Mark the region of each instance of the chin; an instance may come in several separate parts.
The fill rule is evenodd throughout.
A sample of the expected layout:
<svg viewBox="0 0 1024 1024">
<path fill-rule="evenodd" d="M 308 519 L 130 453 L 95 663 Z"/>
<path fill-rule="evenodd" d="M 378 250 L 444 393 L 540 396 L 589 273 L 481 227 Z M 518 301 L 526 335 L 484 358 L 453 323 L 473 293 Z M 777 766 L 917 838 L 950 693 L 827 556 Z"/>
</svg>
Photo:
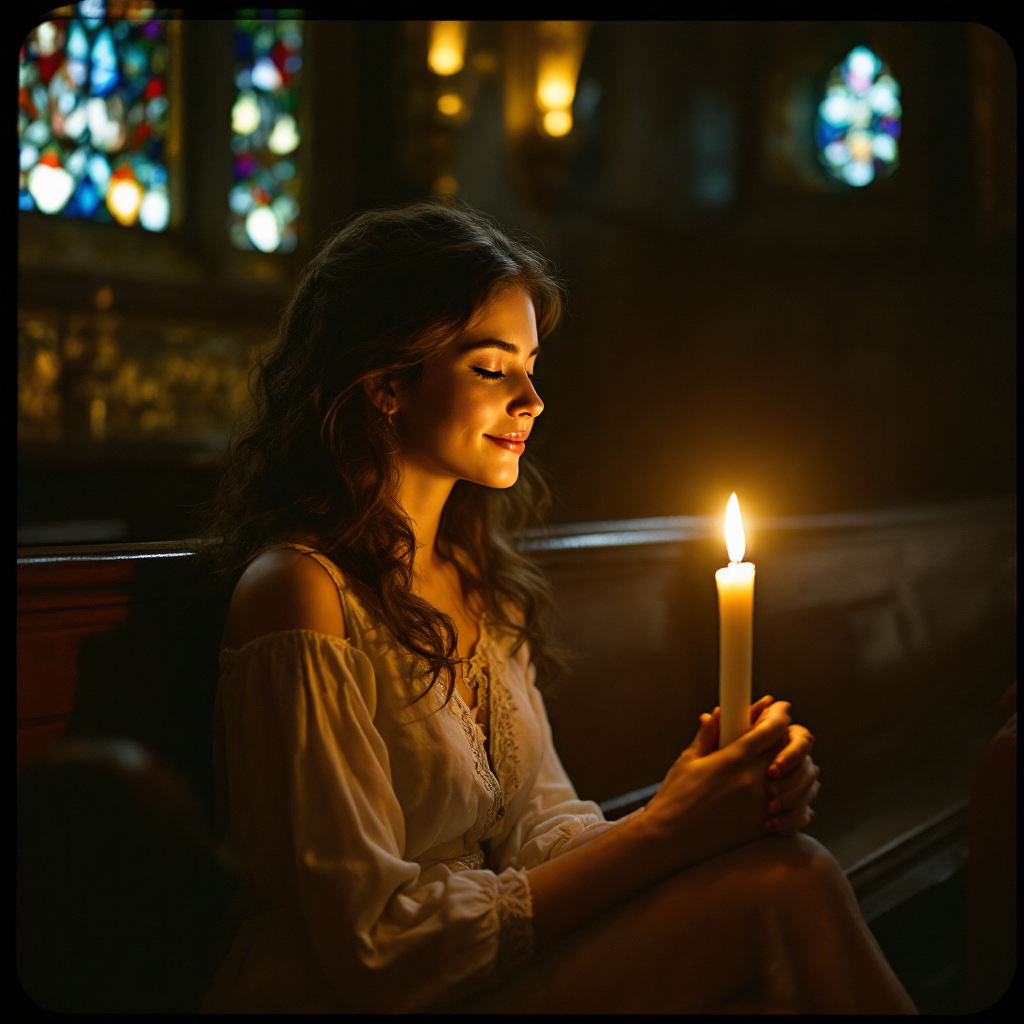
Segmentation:
<svg viewBox="0 0 1024 1024">
<path fill-rule="evenodd" d="M 494 489 L 506 489 L 514 485 L 518 479 L 519 473 L 518 459 L 514 466 L 505 466 L 463 478 L 480 485 Z"/>
</svg>

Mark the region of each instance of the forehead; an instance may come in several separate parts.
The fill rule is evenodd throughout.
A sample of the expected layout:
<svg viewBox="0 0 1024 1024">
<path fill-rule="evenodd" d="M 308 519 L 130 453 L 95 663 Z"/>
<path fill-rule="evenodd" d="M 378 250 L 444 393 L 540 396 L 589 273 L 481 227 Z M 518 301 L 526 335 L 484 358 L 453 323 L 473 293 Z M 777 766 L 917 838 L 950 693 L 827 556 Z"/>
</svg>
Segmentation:
<svg viewBox="0 0 1024 1024">
<path fill-rule="evenodd" d="M 518 348 L 524 346 L 531 351 L 537 344 L 537 324 L 535 308 L 531 296 L 521 288 L 506 287 L 495 292 L 472 320 L 461 337 L 464 341 L 475 340 L 489 336 L 513 344 Z"/>
</svg>

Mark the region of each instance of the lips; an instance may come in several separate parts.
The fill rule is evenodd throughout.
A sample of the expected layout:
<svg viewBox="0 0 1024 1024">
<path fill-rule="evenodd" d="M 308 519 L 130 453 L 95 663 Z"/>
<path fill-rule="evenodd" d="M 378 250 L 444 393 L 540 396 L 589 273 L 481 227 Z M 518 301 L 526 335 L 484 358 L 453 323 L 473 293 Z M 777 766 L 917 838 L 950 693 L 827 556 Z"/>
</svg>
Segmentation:
<svg viewBox="0 0 1024 1024">
<path fill-rule="evenodd" d="M 528 434 L 524 433 L 511 433 L 499 435 L 484 435 L 491 441 L 500 447 L 504 449 L 519 455 L 523 454 Z"/>
</svg>

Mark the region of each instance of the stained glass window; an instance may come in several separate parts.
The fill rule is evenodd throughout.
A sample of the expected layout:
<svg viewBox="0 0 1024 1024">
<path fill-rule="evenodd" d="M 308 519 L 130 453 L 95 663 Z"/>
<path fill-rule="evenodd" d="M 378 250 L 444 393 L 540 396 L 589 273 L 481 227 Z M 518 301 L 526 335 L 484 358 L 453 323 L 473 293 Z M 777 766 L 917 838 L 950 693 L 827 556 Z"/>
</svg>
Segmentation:
<svg viewBox="0 0 1024 1024">
<path fill-rule="evenodd" d="M 862 187 L 893 172 L 898 165 L 898 142 L 901 132 L 900 87 L 886 65 L 868 47 L 858 46 L 831 72 L 824 97 L 819 104 L 816 125 L 816 138 L 821 162 L 829 175 L 854 187 Z"/>
<path fill-rule="evenodd" d="M 244 11 L 236 21 L 234 30 L 236 95 L 231 114 L 234 183 L 228 199 L 230 240 L 237 248 L 269 252 L 290 252 L 296 248 L 299 211 L 299 109 L 303 43 L 300 11 L 277 11 L 275 16 L 267 16 L 268 12 Z"/>
<path fill-rule="evenodd" d="M 29 35 L 20 53 L 19 84 L 19 208 L 160 231 L 167 229 L 171 211 L 166 152 L 170 114 L 167 81 L 169 50 L 166 22 L 158 18 L 155 4 L 138 0 L 89 0 L 58 9 Z"/>
</svg>

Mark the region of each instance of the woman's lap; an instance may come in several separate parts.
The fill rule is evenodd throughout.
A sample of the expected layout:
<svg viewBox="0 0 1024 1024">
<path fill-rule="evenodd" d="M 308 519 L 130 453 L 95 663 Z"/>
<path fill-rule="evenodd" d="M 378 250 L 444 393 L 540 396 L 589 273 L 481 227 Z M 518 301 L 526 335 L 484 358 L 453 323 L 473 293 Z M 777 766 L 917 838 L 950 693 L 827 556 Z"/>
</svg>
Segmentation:
<svg viewBox="0 0 1024 1024">
<path fill-rule="evenodd" d="M 501 984 L 463 1001 L 458 1009 L 465 1012 L 705 1012 L 759 996 L 765 972 L 764 956 L 766 916 L 765 907 L 774 888 L 780 891 L 828 855 L 820 845 L 805 835 L 786 839 L 766 839 L 717 856 L 670 877 L 639 896 L 619 906 L 536 957 Z"/>
</svg>

